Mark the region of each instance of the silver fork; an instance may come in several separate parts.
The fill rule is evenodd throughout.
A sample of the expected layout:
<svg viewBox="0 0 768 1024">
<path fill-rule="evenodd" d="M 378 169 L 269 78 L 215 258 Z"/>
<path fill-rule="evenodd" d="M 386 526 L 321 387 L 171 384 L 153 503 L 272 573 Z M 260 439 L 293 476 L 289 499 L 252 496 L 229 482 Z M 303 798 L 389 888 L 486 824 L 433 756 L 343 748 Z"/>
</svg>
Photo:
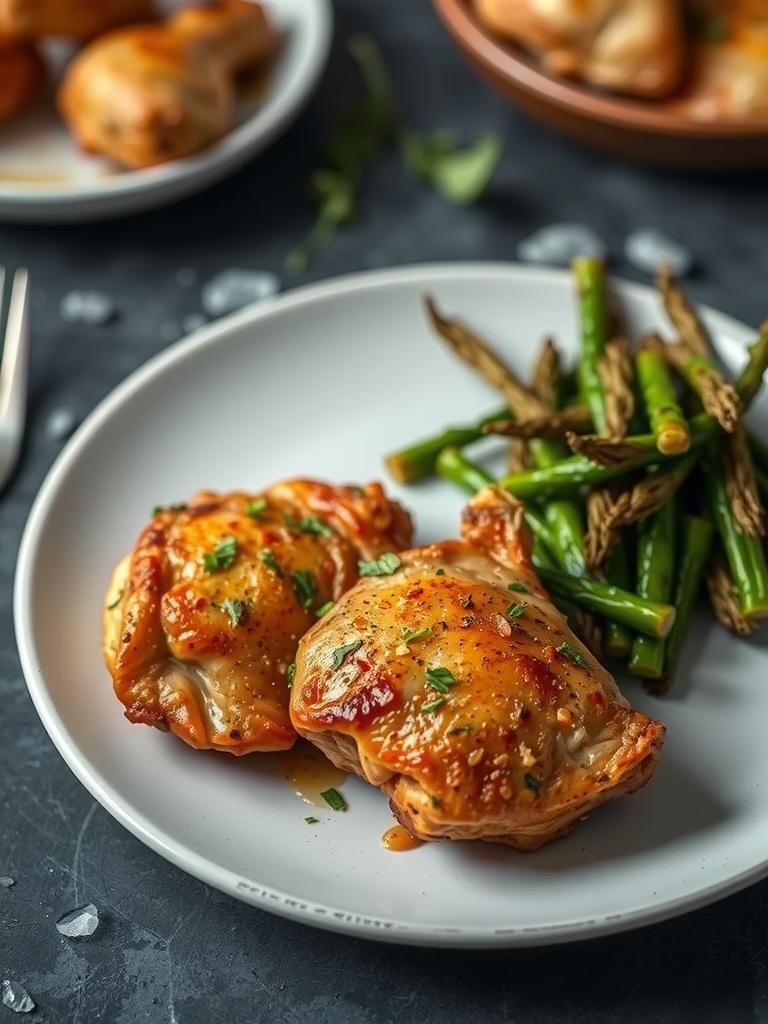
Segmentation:
<svg viewBox="0 0 768 1024">
<path fill-rule="evenodd" d="M 18 268 L 14 275 L 9 299 L 0 370 L 0 491 L 4 488 L 10 477 L 18 459 L 23 439 L 26 416 L 29 336 L 29 277 L 26 269 Z M 5 282 L 5 270 L 0 267 L 0 304 L 1 308 Z"/>
</svg>

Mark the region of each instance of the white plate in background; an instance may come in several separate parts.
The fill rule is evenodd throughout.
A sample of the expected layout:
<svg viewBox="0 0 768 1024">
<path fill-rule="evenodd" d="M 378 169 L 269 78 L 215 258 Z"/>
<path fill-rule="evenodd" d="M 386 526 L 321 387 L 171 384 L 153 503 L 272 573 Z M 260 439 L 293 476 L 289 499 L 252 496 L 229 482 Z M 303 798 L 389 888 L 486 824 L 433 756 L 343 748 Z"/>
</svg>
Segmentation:
<svg viewBox="0 0 768 1024">
<path fill-rule="evenodd" d="M 236 125 L 222 140 L 193 156 L 143 170 L 119 170 L 107 160 L 81 152 L 54 108 L 53 89 L 71 50 L 67 45 L 56 43 L 44 47 L 51 80 L 48 90 L 31 107 L 0 125 L 0 220 L 49 223 L 94 220 L 153 208 L 195 192 L 223 178 L 265 149 L 293 120 L 313 90 L 326 61 L 332 37 L 332 12 L 330 0 L 263 0 L 273 22 L 284 35 L 285 45 L 272 71 L 264 95 L 241 98 Z"/>
<path fill-rule="evenodd" d="M 764 633 L 751 640 L 734 639 L 702 611 L 684 652 L 681 676 L 663 701 L 647 696 L 637 681 L 621 680 L 633 703 L 666 721 L 668 732 L 659 769 L 642 792 L 596 810 L 572 835 L 531 854 L 480 843 L 434 843 L 402 854 L 385 851 L 379 840 L 394 820 L 380 792 L 353 778 L 342 785 L 350 810 L 339 813 L 302 804 L 282 777 L 279 758 L 257 754 L 246 758 L 192 751 L 176 738 L 126 721 L 101 658 L 101 611 L 112 566 L 133 543 L 155 505 L 182 500 L 199 488 L 255 490 L 293 475 L 314 475 L 334 482 L 385 479 L 381 455 L 448 424 L 472 419 L 495 405 L 499 398 L 445 350 L 425 324 L 420 297 L 429 290 L 442 308 L 469 321 L 525 373 L 539 340 L 551 334 L 566 353 L 575 351 L 576 308 L 568 273 L 497 264 L 457 264 L 382 271 L 348 277 L 295 291 L 211 325 L 157 357 L 118 387 L 82 425 L 51 470 L 34 504 L 19 553 L 14 610 L 18 644 L 29 691 L 47 731 L 75 775 L 117 820 L 167 860 L 232 896 L 285 917 L 353 935 L 404 943 L 465 947 L 528 946 L 586 938 L 648 924 L 706 904 L 768 875 L 768 752 L 764 724 L 768 715 L 768 655 Z M 456 535 L 463 497 L 442 481 L 410 487 L 387 486 L 415 513 L 418 543 Z M 614 284 L 632 334 L 666 326 L 654 294 L 640 285 Z M 724 316 L 707 310 L 706 320 L 728 362 L 738 365 L 752 332 Z"/>
</svg>

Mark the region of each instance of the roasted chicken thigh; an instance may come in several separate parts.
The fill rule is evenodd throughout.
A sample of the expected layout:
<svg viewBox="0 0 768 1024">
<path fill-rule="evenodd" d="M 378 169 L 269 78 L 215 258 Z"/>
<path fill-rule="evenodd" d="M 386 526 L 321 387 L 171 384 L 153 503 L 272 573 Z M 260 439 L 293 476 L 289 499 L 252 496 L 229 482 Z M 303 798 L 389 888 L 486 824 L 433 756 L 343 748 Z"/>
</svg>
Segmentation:
<svg viewBox="0 0 768 1024">
<path fill-rule="evenodd" d="M 80 40 L 87 40 L 113 27 L 130 22 L 148 19 L 153 15 L 154 0 L 0 0 L 0 32 L 16 38 L 34 40 L 49 36 L 60 36 Z"/>
<path fill-rule="evenodd" d="M 290 748 L 296 737 L 288 713 L 290 674 L 299 637 L 313 624 L 324 605 L 335 600 L 358 578 L 358 563 L 411 544 L 410 516 L 374 482 L 362 488 L 299 479 L 277 484 L 260 494 L 199 492 L 185 507 L 158 510 L 141 534 L 132 552 L 118 564 L 107 592 L 104 616 L 104 657 L 128 720 L 170 730 L 195 748 L 212 748 L 237 754 Z"/>
<path fill-rule="evenodd" d="M 687 85 L 679 101 L 687 113 L 702 121 L 727 120 L 768 113 L 768 2 L 764 0 L 688 0 L 697 30 L 691 53 L 691 68 Z"/>
<path fill-rule="evenodd" d="M 357 773 L 387 794 L 394 814 L 412 835 L 423 840 L 479 839 L 531 850 L 567 833 L 597 805 L 638 789 L 652 776 L 664 734 L 664 725 L 631 708 L 612 678 L 570 631 L 565 619 L 550 602 L 531 565 L 522 505 L 500 489 L 488 486 L 469 502 L 462 516 L 462 540 L 450 540 L 401 553 L 399 564 L 389 563 L 390 573 L 361 578 L 299 642 L 290 716 L 297 731 L 318 746 L 340 768 Z"/>
<path fill-rule="evenodd" d="M 0 36 L 0 122 L 27 105 L 38 93 L 46 78 L 45 64 L 36 50 L 31 44 Z"/>
<path fill-rule="evenodd" d="M 107 33 L 87 45 L 68 65 L 57 95 L 58 108 L 84 151 L 103 154 L 130 168 L 148 167 L 195 153 L 219 139 L 232 127 L 235 101 L 234 77 L 238 71 L 264 61 L 274 50 L 277 40 L 260 6 L 247 0 L 214 0 L 199 11 L 181 10 L 164 24 L 132 26 Z"/>
<path fill-rule="evenodd" d="M 683 18 L 679 3 L 668 0 L 473 0 L 479 19 L 493 31 L 516 42 L 540 57 L 545 67 L 554 73 L 583 79 L 596 85 L 629 94 L 647 97 L 667 96 L 679 86 L 683 65 Z"/>
</svg>

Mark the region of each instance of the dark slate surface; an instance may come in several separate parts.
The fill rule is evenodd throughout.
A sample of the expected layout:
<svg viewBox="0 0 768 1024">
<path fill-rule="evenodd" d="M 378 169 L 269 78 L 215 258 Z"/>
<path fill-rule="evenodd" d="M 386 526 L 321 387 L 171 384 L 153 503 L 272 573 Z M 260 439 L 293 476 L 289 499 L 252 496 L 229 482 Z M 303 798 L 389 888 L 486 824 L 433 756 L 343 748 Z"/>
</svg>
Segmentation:
<svg viewBox="0 0 768 1024">
<path fill-rule="evenodd" d="M 172 327 L 200 310 L 200 284 L 224 266 L 252 267 L 282 272 L 283 255 L 311 223 L 302 188 L 329 124 L 344 105 L 354 79 L 342 42 L 353 28 L 373 32 L 393 70 L 402 112 L 415 127 L 452 127 L 467 138 L 492 130 L 505 138 L 504 157 L 487 200 L 470 208 L 453 208 L 405 177 L 394 154 L 381 160 L 365 185 L 362 218 L 315 261 L 304 277 L 286 280 L 286 287 L 370 267 L 438 260 L 509 259 L 518 241 L 544 223 L 586 221 L 607 240 L 614 273 L 640 279 L 622 260 L 622 239 L 635 227 L 659 226 L 694 252 L 698 272 L 686 282 L 691 295 L 754 324 L 768 313 L 768 193 L 762 173 L 730 177 L 684 175 L 626 165 L 563 140 L 510 109 L 467 70 L 448 42 L 426 0 L 337 0 L 336 45 L 324 81 L 297 123 L 263 156 L 226 182 L 187 202 L 119 221 L 64 227 L 0 224 L 0 263 L 29 266 L 35 282 L 29 430 L 20 468 L 0 502 L 0 873 L 16 879 L 11 889 L 0 889 L 0 976 L 25 983 L 39 1008 L 29 1018 L 54 1022 L 246 1022 L 439 1022 L 443 1024 L 501 1021 L 648 1024 L 747 1024 L 768 1020 L 768 883 L 760 884 L 685 916 L 625 935 L 544 949 L 463 953 L 389 946 L 313 930 L 237 903 L 173 868 L 114 822 L 73 777 L 42 728 L 21 678 L 10 610 L 16 553 L 28 509 L 62 442 L 50 439 L 44 426 L 51 411 L 66 406 L 82 417 L 127 374 L 169 343 Z M 101 290 L 115 297 L 119 313 L 109 325 L 88 328 L 63 322 L 59 302 L 69 290 Z M 54 923 L 61 914 L 92 899 L 106 918 L 93 940 L 77 943 L 60 937 Z M 198 272 L 195 285 L 180 286 L 176 272 L 186 266 Z M 0 1005 L 0 1020 L 16 1019 Z"/>
</svg>

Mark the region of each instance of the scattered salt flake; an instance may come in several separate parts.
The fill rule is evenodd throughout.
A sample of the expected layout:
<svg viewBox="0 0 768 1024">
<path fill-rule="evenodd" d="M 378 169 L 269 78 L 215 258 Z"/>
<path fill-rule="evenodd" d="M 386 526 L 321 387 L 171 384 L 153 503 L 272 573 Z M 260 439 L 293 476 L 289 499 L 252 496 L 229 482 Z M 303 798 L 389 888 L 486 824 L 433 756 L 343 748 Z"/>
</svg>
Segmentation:
<svg viewBox="0 0 768 1024">
<path fill-rule="evenodd" d="M 204 311 L 210 316 L 221 316 L 270 297 L 279 291 L 281 283 L 277 275 L 270 272 L 236 268 L 228 268 L 217 274 L 204 285 L 201 292 L 201 300 Z"/>
<path fill-rule="evenodd" d="M 78 418 L 72 409 L 65 407 L 57 407 L 51 411 L 47 418 L 45 425 L 46 435 L 55 440 L 62 440 L 68 437 L 72 433 L 78 422 Z"/>
<path fill-rule="evenodd" d="M 35 1004 L 27 991 L 20 983 L 10 980 L 4 980 L 2 983 L 2 1003 L 8 1008 L 17 1013 L 28 1013 L 35 1009 Z"/>
<path fill-rule="evenodd" d="M 96 930 L 100 922 L 98 909 L 90 903 L 66 914 L 56 922 L 56 927 L 60 934 L 72 938 L 79 938 L 91 936 Z"/>
<path fill-rule="evenodd" d="M 60 302 L 60 313 L 62 318 L 70 322 L 81 323 L 93 326 L 99 326 L 105 324 L 111 320 L 115 314 L 116 307 L 113 299 L 104 294 L 96 292 L 70 291 Z"/>
<path fill-rule="evenodd" d="M 190 267 L 182 267 L 177 271 L 176 278 L 177 283 L 182 287 L 189 287 L 196 283 L 198 276 L 197 271 Z"/>
<path fill-rule="evenodd" d="M 9 888 L 15 885 L 15 881 L 12 877 L 8 876 L 0 876 L 0 888 Z"/>
<path fill-rule="evenodd" d="M 191 333 L 201 328 L 207 323 L 207 319 L 201 314 L 190 314 L 183 319 L 182 324 L 182 329 L 185 334 Z"/>
<path fill-rule="evenodd" d="M 517 255 L 520 260 L 527 262 L 568 266 L 575 257 L 582 256 L 606 257 L 607 248 L 602 239 L 587 225 L 576 223 L 555 223 L 541 228 L 519 243 L 517 247 Z"/>
<path fill-rule="evenodd" d="M 636 269 L 649 274 L 655 274 L 661 265 L 667 263 L 674 276 L 683 276 L 692 270 L 693 258 L 689 250 L 657 229 L 645 228 L 633 232 L 626 237 L 624 244 L 624 255 L 628 262 Z"/>
</svg>

